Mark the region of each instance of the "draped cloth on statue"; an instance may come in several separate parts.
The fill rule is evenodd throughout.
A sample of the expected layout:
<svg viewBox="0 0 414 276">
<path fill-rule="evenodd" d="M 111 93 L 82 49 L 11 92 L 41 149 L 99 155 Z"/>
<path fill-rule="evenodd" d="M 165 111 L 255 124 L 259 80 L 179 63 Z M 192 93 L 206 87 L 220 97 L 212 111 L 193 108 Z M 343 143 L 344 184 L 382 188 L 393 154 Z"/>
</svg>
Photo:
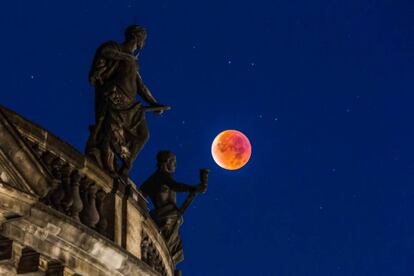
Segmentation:
<svg viewBox="0 0 414 276">
<path fill-rule="evenodd" d="M 157 209 L 151 210 L 150 214 L 153 219 L 158 226 L 165 240 L 175 264 L 181 262 L 184 258 L 183 253 L 183 249 L 181 239 L 179 235 L 179 226 L 183 223 L 183 219 L 182 215 L 178 210 L 173 204 L 169 204 Z"/>
<path fill-rule="evenodd" d="M 126 162 L 130 162 L 131 154 L 134 150 L 134 142 L 140 140 L 147 135 L 147 128 L 145 120 L 145 115 L 140 103 L 136 100 L 137 92 L 137 74 L 138 66 L 136 58 L 129 53 L 123 52 L 119 44 L 111 41 L 100 46 L 96 52 L 92 67 L 89 76 L 90 81 L 95 87 L 95 106 L 96 122 L 94 126 L 91 126 L 91 135 L 88 142 L 86 152 L 96 160 L 98 164 L 112 172 L 116 172 L 116 155 Z"/>
</svg>

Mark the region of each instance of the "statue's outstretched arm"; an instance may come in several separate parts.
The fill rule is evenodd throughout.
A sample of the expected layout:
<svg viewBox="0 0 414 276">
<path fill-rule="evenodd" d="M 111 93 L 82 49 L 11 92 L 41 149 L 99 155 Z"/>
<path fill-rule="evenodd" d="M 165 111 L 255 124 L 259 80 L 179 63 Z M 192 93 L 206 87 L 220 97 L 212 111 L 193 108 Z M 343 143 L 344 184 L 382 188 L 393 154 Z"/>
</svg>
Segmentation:
<svg viewBox="0 0 414 276">
<path fill-rule="evenodd" d="M 157 101 L 156 100 L 150 91 L 143 82 L 143 81 L 138 71 L 137 74 L 137 82 L 138 94 L 147 102 L 152 105 L 157 105 Z"/>
<path fill-rule="evenodd" d="M 194 186 L 178 182 L 173 182 L 169 187 L 176 192 L 196 192 L 198 190 L 196 186 Z"/>
<path fill-rule="evenodd" d="M 166 181 L 166 183 L 173 191 L 178 192 L 194 192 L 198 189 L 196 188 L 198 187 L 190 185 L 178 182 L 173 179 L 172 176 L 168 176 L 166 180 L 165 178 L 164 181 Z"/>
</svg>

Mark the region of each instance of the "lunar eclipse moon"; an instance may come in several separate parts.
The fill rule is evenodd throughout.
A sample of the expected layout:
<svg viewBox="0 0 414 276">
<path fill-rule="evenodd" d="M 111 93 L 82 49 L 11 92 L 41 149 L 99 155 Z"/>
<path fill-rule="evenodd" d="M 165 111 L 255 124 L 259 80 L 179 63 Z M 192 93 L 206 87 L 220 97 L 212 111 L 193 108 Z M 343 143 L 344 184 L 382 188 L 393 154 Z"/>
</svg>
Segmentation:
<svg viewBox="0 0 414 276">
<path fill-rule="evenodd" d="M 249 160 L 251 156 L 251 145 L 249 140 L 242 132 L 235 130 L 226 130 L 217 135 L 212 144 L 211 150 L 214 161 L 221 167 L 228 170 L 236 170 L 242 168 Z"/>
</svg>

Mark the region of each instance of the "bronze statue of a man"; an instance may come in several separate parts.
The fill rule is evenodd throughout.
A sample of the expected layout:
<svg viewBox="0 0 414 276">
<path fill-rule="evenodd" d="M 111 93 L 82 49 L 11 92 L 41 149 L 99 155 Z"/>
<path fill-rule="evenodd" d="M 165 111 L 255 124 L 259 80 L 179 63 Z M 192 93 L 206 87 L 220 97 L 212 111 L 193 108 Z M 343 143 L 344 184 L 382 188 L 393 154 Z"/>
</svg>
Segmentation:
<svg viewBox="0 0 414 276">
<path fill-rule="evenodd" d="M 158 104 L 148 88 L 144 84 L 140 75 L 137 60 L 138 55 L 133 55 L 143 48 L 147 35 L 144 27 L 133 25 L 127 28 L 125 32 L 125 41 L 121 43 L 110 41 L 103 44 L 96 51 L 89 77 L 91 84 L 95 86 L 95 125 L 90 127 L 90 136 L 86 148 L 86 154 L 95 161 L 104 169 L 115 175 L 127 176 L 133 162 L 149 138 L 149 133 L 145 117 L 145 110 L 136 98 L 137 94 L 150 104 L 150 109 L 160 114 L 169 107 Z"/>
<path fill-rule="evenodd" d="M 183 214 L 185 210 L 191 203 L 197 193 L 205 192 L 207 188 L 208 176 L 208 170 L 204 169 L 200 170 L 200 184 L 196 186 L 192 186 L 175 181 L 172 176 L 176 168 L 176 157 L 171 151 L 160 151 L 157 155 L 157 164 L 158 170 L 145 181 L 141 187 L 144 196 L 148 196 L 153 204 L 154 208 L 150 213 L 152 217 L 158 226 L 169 248 L 170 252 L 175 264 L 183 260 L 183 253 L 181 240 L 179 236 L 179 227 L 183 222 Z M 190 193 L 187 199 L 181 207 L 177 207 L 176 196 L 176 192 L 185 192 Z"/>
</svg>

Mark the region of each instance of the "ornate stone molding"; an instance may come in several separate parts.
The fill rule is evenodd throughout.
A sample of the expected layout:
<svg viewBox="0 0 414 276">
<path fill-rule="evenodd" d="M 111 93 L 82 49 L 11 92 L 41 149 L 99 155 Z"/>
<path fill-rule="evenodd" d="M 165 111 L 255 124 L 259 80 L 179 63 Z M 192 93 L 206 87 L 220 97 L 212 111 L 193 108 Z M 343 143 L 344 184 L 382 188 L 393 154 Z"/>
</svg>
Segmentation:
<svg viewBox="0 0 414 276">
<path fill-rule="evenodd" d="M 175 268 L 167 247 L 156 226 L 149 216 L 145 200 L 133 182 L 120 184 L 92 163 L 79 152 L 45 130 L 9 110 L 0 107 L 0 236 L 0 248 L 9 248 L 11 242 L 14 249 L 18 244 L 27 249 L 23 251 L 25 257 L 20 261 L 16 256 L 0 255 L 5 261 L 0 261 L 0 271 L 8 271 L 14 275 L 20 267 L 42 273 L 54 271 L 52 275 L 91 275 L 160 275 L 173 276 Z M 143 259 L 142 248 L 147 241 L 155 262 Z"/>
</svg>

